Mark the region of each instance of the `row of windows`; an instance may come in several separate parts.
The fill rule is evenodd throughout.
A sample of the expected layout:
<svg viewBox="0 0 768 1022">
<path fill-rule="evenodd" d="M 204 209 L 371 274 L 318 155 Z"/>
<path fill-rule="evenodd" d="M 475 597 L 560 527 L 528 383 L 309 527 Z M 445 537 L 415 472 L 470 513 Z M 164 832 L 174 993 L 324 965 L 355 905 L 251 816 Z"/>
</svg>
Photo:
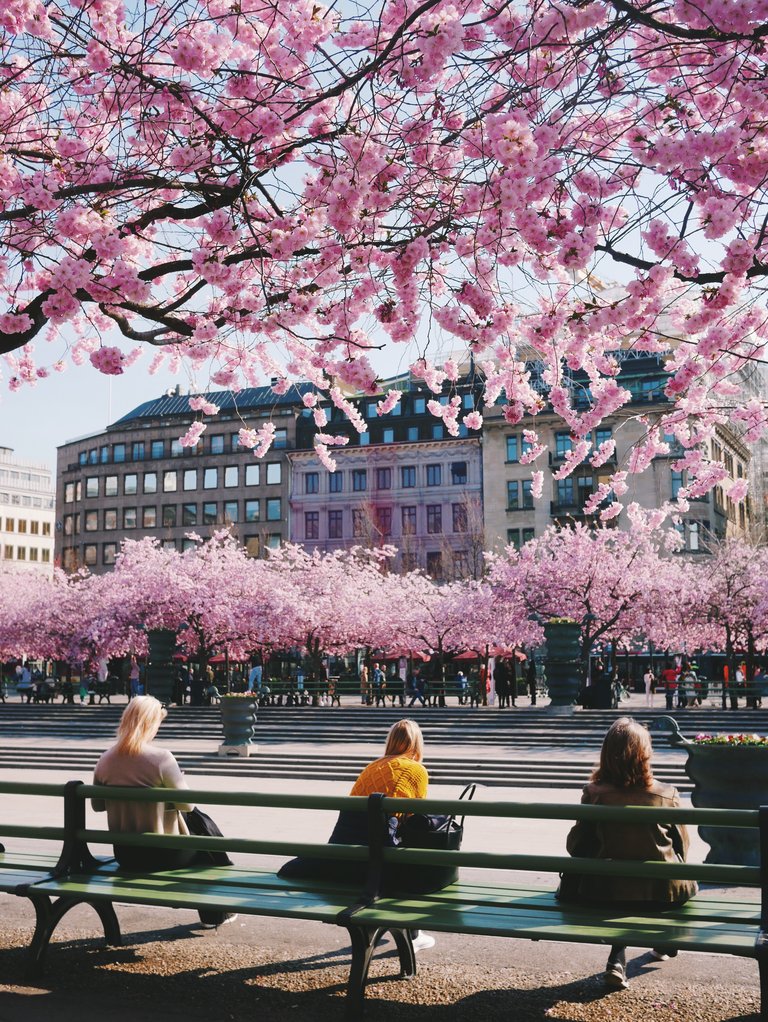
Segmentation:
<svg viewBox="0 0 768 1022">
<path fill-rule="evenodd" d="M 351 470 L 351 485 L 353 492 L 365 492 L 371 481 L 375 490 L 389 490 L 393 488 L 394 470 L 390 467 L 380 467 L 369 471 L 364 468 Z M 452 485 L 466 485 L 468 477 L 466 461 L 456 461 L 445 467 Z M 442 464 L 426 464 L 424 475 L 426 486 L 430 487 L 441 486 L 443 482 L 444 468 Z M 400 487 L 405 488 L 415 488 L 417 484 L 417 466 L 400 466 Z M 320 473 L 316 471 L 309 471 L 304 474 L 304 494 L 317 494 L 320 490 Z M 329 492 L 334 493 L 344 492 L 345 475 L 343 471 L 338 470 L 327 476 L 329 484 Z"/>
<path fill-rule="evenodd" d="M 17 519 L 6 517 L 4 520 L 4 531 L 11 533 L 16 531 L 20 534 L 24 534 L 28 532 L 32 535 L 36 535 L 51 536 L 51 522 L 40 522 L 36 520 L 27 521 L 26 519 Z"/>
<path fill-rule="evenodd" d="M 14 549 L 13 544 L 5 544 L 3 548 L 3 560 L 11 560 L 50 563 L 51 549 L 33 547 L 19 546 Z"/>
<path fill-rule="evenodd" d="M 531 509 L 535 506 L 532 491 L 533 481 L 530 479 L 519 481 L 507 481 L 507 510 Z"/>
<path fill-rule="evenodd" d="M 393 507 L 378 507 L 370 511 L 366 509 L 353 509 L 351 513 L 352 536 L 356 538 L 367 537 L 375 532 L 382 536 L 391 536 L 393 531 Z M 345 539 L 345 510 L 335 509 L 327 511 L 327 539 Z M 426 534 L 438 535 L 443 533 L 443 505 L 426 505 Z M 405 506 L 400 508 L 401 534 L 405 536 L 417 534 L 418 506 Z M 304 515 L 304 538 L 308 540 L 320 540 L 320 511 L 306 511 Z M 452 509 L 452 528 L 454 533 L 465 533 L 468 528 L 467 507 L 463 504 L 453 504 Z"/>
<path fill-rule="evenodd" d="M 76 547 L 68 547 L 63 550 L 62 563 L 65 570 L 71 571 L 82 565 L 90 567 L 98 565 L 99 545 L 94 542 L 83 545 L 81 555 Z M 258 557 L 263 547 L 269 549 L 278 549 L 283 539 L 279 533 L 271 533 L 262 538 L 258 536 L 245 536 L 242 541 L 246 551 L 251 557 Z M 107 566 L 115 564 L 119 544 L 114 542 L 101 543 L 101 564 Z M 174 540 L 163 540 L 162 545 L 163 549 L 184 551 L 198 546 L 195 540 L 186 537 L 178 542 Z"/>
<path fill-rule="evenodd" d="M 149 494 L 164 492 L 195 491 L 202 485 L 203 489 L 218 489 L 221 483 L 226 488 L 237 488 L 241 483 L 241 466 L 233 465 L 222 468 L 212 467 L 201 469 L 168 470 L 160 473 L 154 471 L 142 473 L 142 493 Z M 243 486 L 259 486 L 263 476 L 266 485 L 279 485 L 282 481 L 282 463 L 246 464 L 242 473 Z M 102 476 L 88 476 L 85 480 L 85 497 L 90 498 L 119 496 L 120 477 L 116 475 Z M 139 474 L 130 472 L 122 477 L 122 494 L 128 496 L 139 493 Z M 82 484 L 78 481 L 65 483 L 64 504 L 82 500 Z"/>
<path fill-rule="evenodd" d="M 63 521 L 63 534 L 68 536 L 80 533 L 82 524 L 84 532 L 100 531 L 113 531 L 119 528 L 130 530 L 138 528 L 149 529 L 160 526 L 165 527 L 208 525 L 261 521 L 262 504 L 265 521 L 282 521 L 282 502 L 279 497 L 262 500 L 233 501 L 173 504 L 162 505 L 158 516 L 158 506 L 127 507 L 120 510 L 112 508 L 65 515 Z"/>
<path fill-rule="evenodd" d="M 536 531 L 532 528 L 515 528 L 507 530 L 507 543 L 511 545 L 516 549 L 520 549 L 522 545 L 533 539 Z"/>
<path fill-rule="evenodd" d="M 0 504 L 21 507 L 44 509 L 52 509 L 54 506 L 54 496 L 46 497 L 33 496 L 25 494 L 10 493 L 5 491 L 0 491 Z"/>
<path fill-rule="evenodd" d="M 521 457 L 530 451 L 532 445 L 520 434 L 512 434 L 506 437 L 506 461 L 512 463 L 518 463 Z M 564 460 L 572 450 L 573 444 L 573 438 L 570 432 L 558 430 L 555 434 L 554 455 L 555 460 Z M 608 440 L 612 439 L 612 429 L 607 427 L 594 430 L 592 434 L 592 444 L 595 449 Z"/>
<path fill-rule="evenodd" d="M 228 434 L 214 434 L 201 441 L 193 448 L 183 447 L 178 439 L 169 440 L 157 439 L 150 441 L 135 441 L 131 444 L 117 443 L 81 451 L 77 460 L 81 466 L 98 464 L 123 463 L 130 461 L 159 460 L 168 456 L 173 457 L 208 454 L 217 455 L 241 450 L 238 432 Z M 272 446 L 274 450 L 287 448 L 287 429 L 280 428 L 275 430 L 275 435 Z"/>
</svg>

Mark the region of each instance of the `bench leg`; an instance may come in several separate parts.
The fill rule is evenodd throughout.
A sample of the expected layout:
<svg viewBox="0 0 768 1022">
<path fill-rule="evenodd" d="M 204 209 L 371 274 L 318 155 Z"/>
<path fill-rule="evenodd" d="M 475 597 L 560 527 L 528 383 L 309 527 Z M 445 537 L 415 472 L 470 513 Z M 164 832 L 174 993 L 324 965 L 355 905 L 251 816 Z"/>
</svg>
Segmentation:
<svg viewBox="0 0 768 1022">
<path fill-rule="evenodd" d="M 400 965 L 400 978 L 413 978 L 416 974 L 416 960 L 412 940 L 410 934 L 407 930 L 395 929 L 390 931 L 395 941 L 399 957 Z"/>
<path fill-rule="evenodd" d="M 363 1016 L 366 983 L 371 960 L 375 947 L 376 939 L 383 930 L 348 925 L 347 929 L 350 937 L 352 949 L 352 960 L 347 989 L 346 1008 L 346 1017 L 349 1022 L 356 1022 Z"/>
<path fill-rule="evenodd" d="M 52 936 L 60 921 L 68 911 L 78 904 L 90 904 L 96 912 L 103 926 L 106 946 L 119 946 L 122 941 L 119 923 L 112 904 L 108 902 L 89 902 L 84 899 L 60 897 L 53 903 L 48 895 L 35 893 L 31 891 L 27 894 L 34 906 L 36 915 L 36 924 L 30 947 L 28 966 L 31 977 L 38 976 L 42 971 L 46 952 Z"/>
</svg>

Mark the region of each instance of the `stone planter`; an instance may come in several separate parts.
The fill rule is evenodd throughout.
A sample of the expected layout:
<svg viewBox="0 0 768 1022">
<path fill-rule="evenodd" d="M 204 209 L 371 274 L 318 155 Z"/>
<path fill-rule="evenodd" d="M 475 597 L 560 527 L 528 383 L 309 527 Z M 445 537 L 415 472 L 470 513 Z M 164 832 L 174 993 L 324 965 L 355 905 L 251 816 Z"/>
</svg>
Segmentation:
<svg viewBox="0 0 768 1022">
<path fill-rule="evenodd" d="M 695 785 L 691 797 L 692 804 L 697 808 L 756 809 L 765 804 L 768 787 L 768 748 L 757 746 L 705 745 L 687 744 L 688 758 L 685 765 L 686 772 Z M 711 862 L 755 866 L 760 864 L 759 833 L 752 829 L 699 826 L 700 837 L 711 847 L 704 862 Z"/>
<path fill-rule="evenodd" d="M 258 751 L 258 747 L 253 741 L 257 717 L 257 704 L 255 699 L 239 697 L 229 697 L 225 696 L 221 698 L 220 707 L 224 736 L 224 741 L 219 747 L 219 756 L 226 756 L 247 757 Z"/>
<path fill-rule="evenodd" d="M 581 628 L 579 624 L 566 622 L 547 622 L 544 626 L 544 630 L 547 652 L 545 662 L 547 682 L 550 699 L 550 706 L 564 712 L 569 712 L 576 702 L 581 687 L 580 664 L 580 640 Z"/>
</svg>

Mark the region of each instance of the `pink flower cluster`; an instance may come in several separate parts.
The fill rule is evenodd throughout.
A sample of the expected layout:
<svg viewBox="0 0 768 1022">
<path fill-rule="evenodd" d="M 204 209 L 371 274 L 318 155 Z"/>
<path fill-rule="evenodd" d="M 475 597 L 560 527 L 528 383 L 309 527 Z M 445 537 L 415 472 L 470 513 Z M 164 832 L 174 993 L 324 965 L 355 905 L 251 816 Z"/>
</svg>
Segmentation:
<svg viewBox="0 0 768 1022">
<path fill-rule="evenodd" d="M 106 375 L 121 375 L 124 371 L 125 357 L 119 348 L 112 346 L 103 346 L 98 348 L 90 354 L 89 359 L 92 365 L 101 372 Z"/>
</svg>

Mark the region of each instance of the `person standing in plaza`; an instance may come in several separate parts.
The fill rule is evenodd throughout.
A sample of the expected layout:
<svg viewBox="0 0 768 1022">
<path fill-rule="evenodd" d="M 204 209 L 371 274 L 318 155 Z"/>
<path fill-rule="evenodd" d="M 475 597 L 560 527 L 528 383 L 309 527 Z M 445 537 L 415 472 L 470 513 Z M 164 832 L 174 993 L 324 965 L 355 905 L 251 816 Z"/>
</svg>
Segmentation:
<svg viewBox="0 0 768 1022">
<path fill-rule="evenodd" d="M 379 705 L 386 706 L 386 679 L 384 673 L 381 669 L 378 662 L 374 662 L 372 667 L 371 680 L 371 688 L 375 706 L 378 707 Z"/>
<path fill-rule="evenodd" d="M 674 705 L 675 694 L 677 687 L 677 682 L 678 672 L 671 662 L 668 662 L 661 675 L 665 690 L 665 704 L 667 710 L 674 710 Z"/>
<path fill-rule="evenodd" d="M 254 662 L 249 672 L 248 679 L 248 691 L 259 694 L 261 690 L 262 682 L 263 669 L 261 664 Z"/>
<path fill-rule="evenodd" d="M 652 708 L 654 705 L 654 696 L 655 676 L 649 664 L 643 676 L 643 681 L 645 690 L 646 706 Z"/>
<path fill-rule="evenodd" d="M 493 676 L 496 694 L 498 699 L 498 707 L 503 708 L 507 707 L 509 703 L 509 671 L 505 660 L 501 657 L 497 657 L 493 671 Z"/>
<path fill-rule="evenodd" d="M 680 805 L 679 794 L 673 786 L 660 783 L 654 779 L 651 765 L 652 747 L 648 730 L 631 718 L 620 716 L 608 730 L 601 749 L 600 760 L 582 794 L 581 804 L 675 808 Z M 617 860 L 626 859 L 675 863 L 686 860 L 690 837 L 684 825 L 672 823 L 615 823 L 580 820 L 571 829 L 566 844 L 568 854 L 575 857 Z M 632 905 L 656 906 L 660 909 L 684 903 L 697 893 L 697 885 L 693 881 L 675 879 L 571 874 L 565 873 L 558 894 L 559 900 L 616 905 L 616 912 L 631 912 Z M 611 947 L 604 975 L 605 985 L 615 989 L 626 989 L 626 947 L 621 943 Z M 650 953 L 659 962 L 678 953 L 655 950 Z"/>
<path fill-rule="evenodd" d="M 367 664 L 363 661 L 360 667 L 359 675 L 360 681 L 360 685 L 361 701 L 362 705 L 371 705 L 371 698 L 369 674 L 369 670 Z"/>
</svg>

